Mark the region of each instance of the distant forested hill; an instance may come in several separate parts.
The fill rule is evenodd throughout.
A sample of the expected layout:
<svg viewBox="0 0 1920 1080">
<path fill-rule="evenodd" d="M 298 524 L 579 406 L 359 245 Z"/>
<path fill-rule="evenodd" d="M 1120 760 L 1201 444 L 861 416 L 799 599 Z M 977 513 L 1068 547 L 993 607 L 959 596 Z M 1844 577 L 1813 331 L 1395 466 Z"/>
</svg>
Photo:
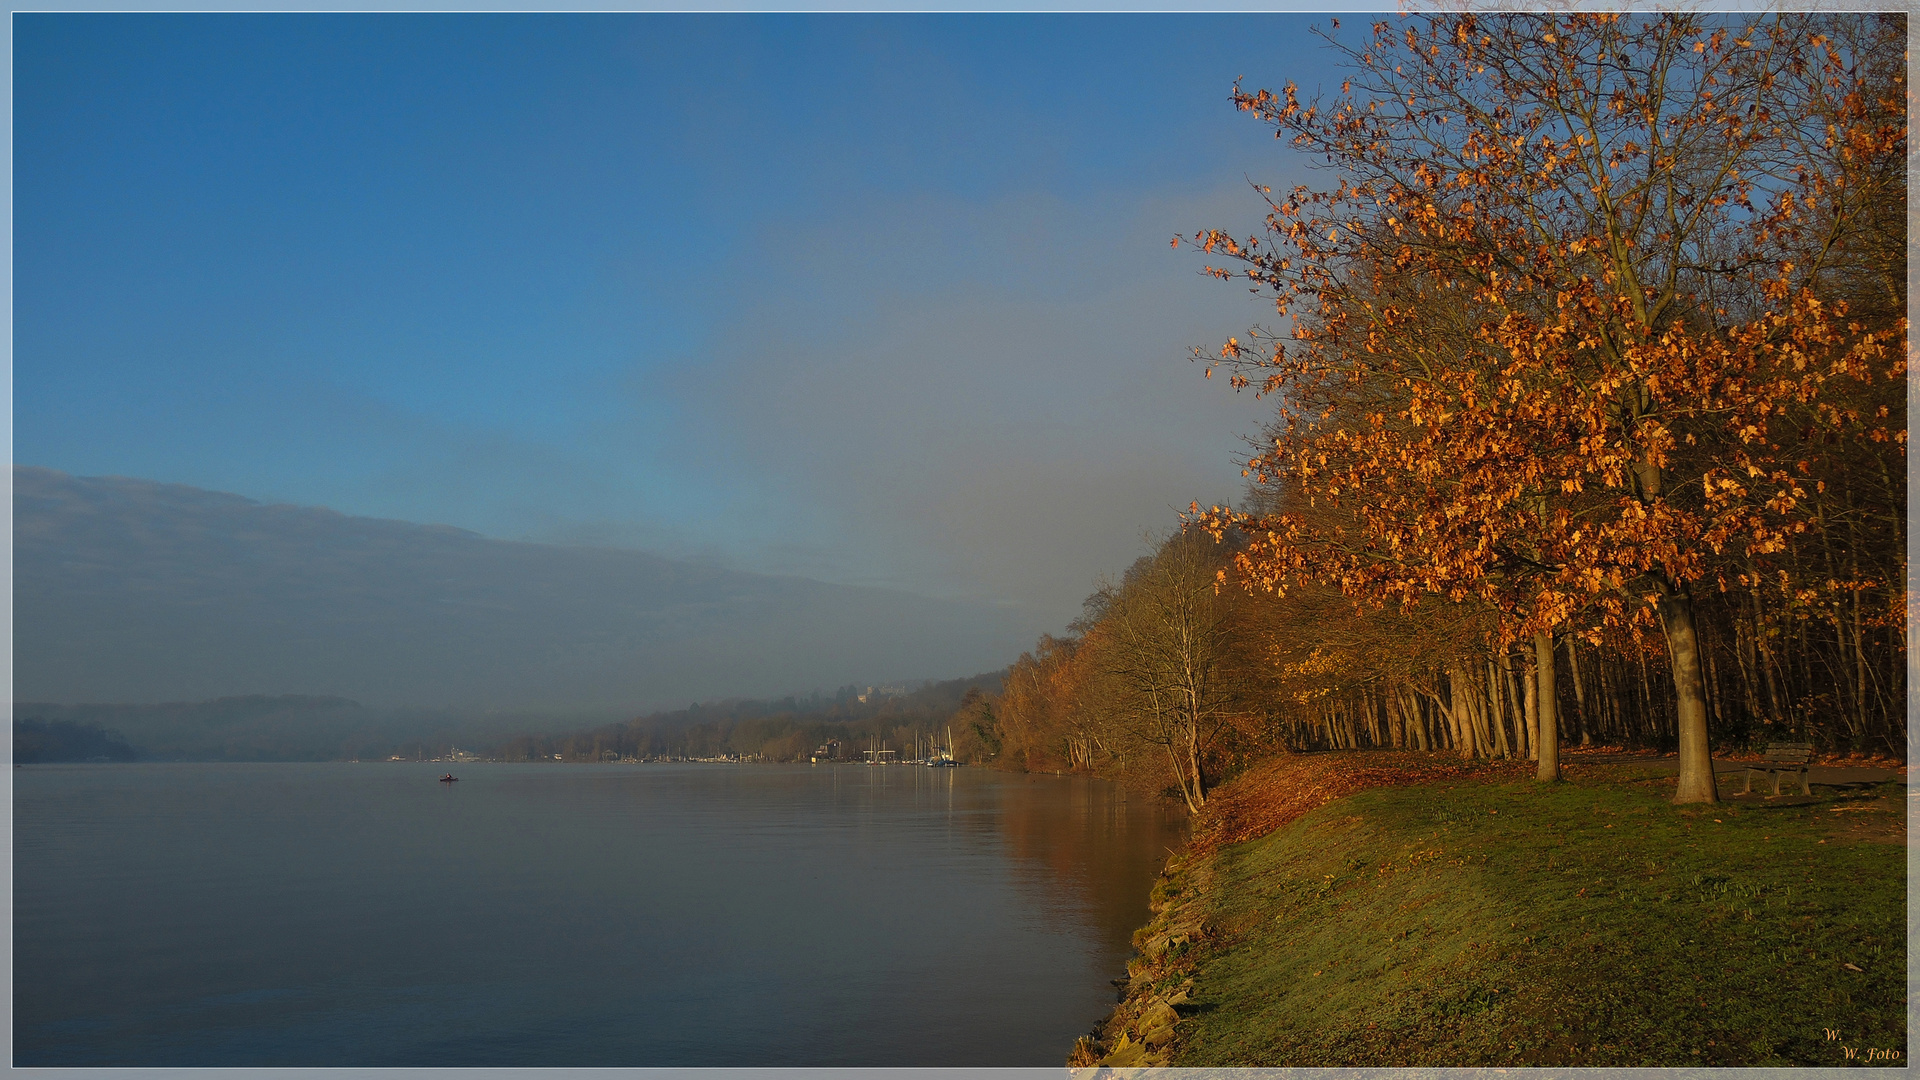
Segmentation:
<svg viewBox="0 0 1920 1080">
<path fill-rule="evenodd" d="M 966 720 L 955 720 L 963 705 L 1000 690 L 1003 671 L 954 680 L 888 687 L 842 686 L 837 692 L 773 700 L 739 699 L 702 703 L 623 720 L 590 712 L 514 712 L 373 708 L 345 698 L 300 695 L 231 697 L 206 701 L 148 704 L 15 703 L 15 760 L 21 763 L 94 760 L 223 761 L 383 760 L 390 756 L 433 758 L 457 749 L 509 760 L 599 760 L 605 756 L 741 754 L 793 760 L 829 739 L 840 741 L 851 757 L 871 739 L 902 749 L 917 735 L 941 737 L 958 723 L 957 742 L 968 747 Z"/>
<path fill-rule="evenodd" d="M 964 761 L 985 762 L 994 750 L 981 742 L 972 710 L 1002 688 L 1005 670 L 964 678 L 909 686 L 871 687 L 844 686 L 835 694 L 773 700 L 738 700 L 692 705 L 684 709 L 656 712 L 624 723 L 549 735 L 523 733 L 487 746 L 488 754 L 508 760 L 551 760 L 586 761 L 630 757 L 739 755 L 777 761 L 804 760 L 814 748 L 829 742 L 840 743 L 840 757 L 857 759 L 870 742 L 909 752 L 917 740 L 933 740 L 947 746 L 949 737 Z"/>
<path fill-rule="evenodd" d="M 20 701 L 15 704 L 16 761 L 88 760 L 105 752 L 54 750 L 60 756 L 25 756 L 22 739 L 32 740 L 38 731 L 103 730 L 122 740 L 128 752 L 121 755 L 106 754 L 110 760 L 210 761 L 303 761 L 385 757 L 400 751 L 419 752 L 430 746 L 480 742 L 536 721 L 536 717 L 512 716 L 504 719 L 437 712 L 370 709 L 345 698 L 290 695 L 232 697 L 208 701 L 147 704 L 65 704 Z"/>
<path fill-rule="evenodd" d="M 210 761 L 301 761 L 383 759 L 394 754 L 431 757 L 453 747 L 487 746 L 524 731 L 566 730 L 607 719 L 590 713 L 483 713 L 454 710 L 370 708 L 346 698 L 290 695 L 231 697 L 207 701 L 148 704 L 74 704 L 15 702 L 16 761 L 88 760 L 101 755 L 113 760 Z M 125 743 L 128 753 L 117 756 L 98 749 L 83 753 L 58 750 L 59 756 L 22 757 L 22 739 L 64 724 L 65 728 L 103 730 Z"/>
<path fill-rule="evenodd" d="M 66 720 L 16 719 L 13 728 L 13 751 L 15 763 L 34 763 L 138 760 L 142 755 L 116 732 L 105 730 L 94 724 L 81 724 Z"/>
</svg>

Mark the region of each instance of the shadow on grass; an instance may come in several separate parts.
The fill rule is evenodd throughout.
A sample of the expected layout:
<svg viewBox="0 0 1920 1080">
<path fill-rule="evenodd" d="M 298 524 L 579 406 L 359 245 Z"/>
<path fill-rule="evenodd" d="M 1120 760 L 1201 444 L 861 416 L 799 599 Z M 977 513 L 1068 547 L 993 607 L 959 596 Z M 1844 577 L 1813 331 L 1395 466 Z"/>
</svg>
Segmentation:
<svg viewBox="0 0 1920 1080">
<path fill-rule="evenodd" d="M 1266 837 L 1221 849 L 1206 904 L 1220 934 L 1197 955 L 1195 1005 L 1176 1064 L 1267 1066 L 1842 1066 L 1905 1048 L 1905 860 L 1904 839 L 1903 784 L 1816 786 L 1815 795 L 1675 807 L 1667 803 L 1673 777 L 1630 778 L 1584 770 L 1567 784 L 1463 783 L 1371 790 L 1335 802 Z"/>
</svg>

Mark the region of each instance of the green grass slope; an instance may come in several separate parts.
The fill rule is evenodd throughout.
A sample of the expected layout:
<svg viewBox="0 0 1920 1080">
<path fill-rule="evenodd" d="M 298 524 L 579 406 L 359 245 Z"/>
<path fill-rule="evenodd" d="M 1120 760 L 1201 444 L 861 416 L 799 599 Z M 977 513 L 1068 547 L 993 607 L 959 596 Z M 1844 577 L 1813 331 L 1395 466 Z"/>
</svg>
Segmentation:
<svg viewBox="0 0 1920 1080">
<path fill-rule="evenodd" d="M 1576 783 L 1471 782 L 1371 790 L 1332 802 L 1268 836 L 1219 849 L 1165 883 L 1179 920 L 1202 928 L 1169 970 L 1193 979 L 1171 1047 L 1174 1065 L 1322 1066 L 1495 1065 L 1686 1066 L 1906 1064 L 1904 787 L 1893 785 L 1814 804 L 1675 808 L 1648 785 L 1591 774 Z"/>
</svg>

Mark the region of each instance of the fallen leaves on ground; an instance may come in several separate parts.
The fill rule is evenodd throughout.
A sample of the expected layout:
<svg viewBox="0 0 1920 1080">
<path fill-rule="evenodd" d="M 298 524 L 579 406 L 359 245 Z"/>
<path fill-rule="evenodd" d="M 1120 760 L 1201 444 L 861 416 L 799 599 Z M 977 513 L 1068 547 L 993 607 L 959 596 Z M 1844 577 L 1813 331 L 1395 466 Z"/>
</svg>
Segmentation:
<svg viewBox="0 0 1920 1080">
<path fill-rule="evenodd" d="M 1476 761 L 1419 752 L 1379 751 L 1356 751 L 1284 755 L 1256 765 L 1210 794 L 1205 809 L 1195 825 L 1189 847 L 1193 857 L 1203 856 L 1221 847 L 1265 836 L 1330 801 L 1367 789 L 1463 779 L 1508 779 L 1533 773 L 1534 765 L 1522 760 Z"/>
</svg>

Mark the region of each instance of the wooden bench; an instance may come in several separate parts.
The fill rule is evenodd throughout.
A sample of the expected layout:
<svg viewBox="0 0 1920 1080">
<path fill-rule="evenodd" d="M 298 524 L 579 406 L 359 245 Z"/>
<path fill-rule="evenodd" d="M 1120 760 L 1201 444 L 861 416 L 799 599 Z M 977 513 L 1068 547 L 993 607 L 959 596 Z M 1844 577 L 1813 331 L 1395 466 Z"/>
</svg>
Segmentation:
<svg viewBox="0 0 1920 1080">
<path fill-rule="evenodd" d="M 1811 789 L 1807 777 L 1812 747 L 1811 743 L 1770 743 L 1766 748 L 1764 762 L 1749 763 L 1747 767 L 1746 782 L 1741 794 L 1749 794 L 1755 772 L 1771 773 L 1773 780 L 1773 795 L 1780 795 L 1781 774 L 1796 774 L 1804 794 L 1811 795 Z"/>
</svg>

